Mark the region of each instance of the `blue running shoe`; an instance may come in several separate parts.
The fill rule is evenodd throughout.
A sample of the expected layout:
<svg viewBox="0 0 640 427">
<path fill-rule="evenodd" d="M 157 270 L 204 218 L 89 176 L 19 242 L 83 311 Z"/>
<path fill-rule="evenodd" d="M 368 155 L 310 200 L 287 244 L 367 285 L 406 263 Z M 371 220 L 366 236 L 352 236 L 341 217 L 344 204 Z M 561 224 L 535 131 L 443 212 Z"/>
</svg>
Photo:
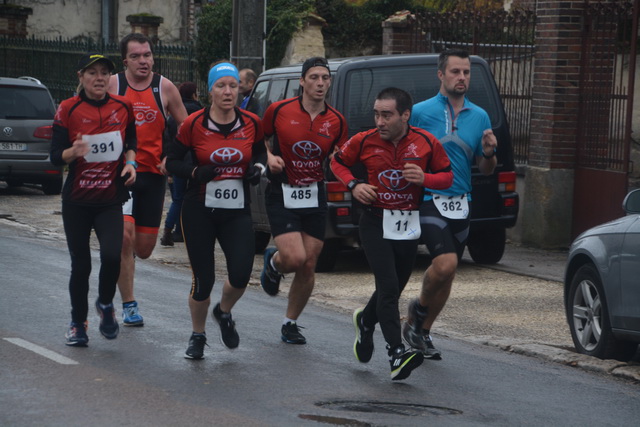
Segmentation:
<svg viewBox="0 0 640 427">
<path fill-rule="evenodd" d="M 71 322 L 68 330 L 65 335 L 66 341 L 66 346 L 86 347 L 89 340 L 86 332 L 87 328 L 87 323 L 77 323 Z"/>
<path fill-rule="evenodd" d="M 138 327 L 144 325 L 143 317 L 139 314 L 139 310 L 137 302 L 133 301 L 128 303 L 123 303 L 123 324 L 126 326 L 134 326 Z"/>
<path fill-rule="evenodd" d="M 264 264 L 260 279 L 263 290 L 270 296 L 274 296 L 278 294 L 280 281 L 284 276 L 276 270 L 271 266 L 271 260 L 276 252 L 277 252 L 277 248 L 266 248 L 264 255 Z"/>
<path fill-rule="evenodd" d="M 115 309 L 113 303 L 106 305 L 100 304 L 98 298 L 95 303 L 96 310 L 100 318 L 100 322 L 99 329 L 101 334 L 106 338 L 111 340 L 117 338 L 119 331 L 119 327 L 116 318 Z"/>
</svg>

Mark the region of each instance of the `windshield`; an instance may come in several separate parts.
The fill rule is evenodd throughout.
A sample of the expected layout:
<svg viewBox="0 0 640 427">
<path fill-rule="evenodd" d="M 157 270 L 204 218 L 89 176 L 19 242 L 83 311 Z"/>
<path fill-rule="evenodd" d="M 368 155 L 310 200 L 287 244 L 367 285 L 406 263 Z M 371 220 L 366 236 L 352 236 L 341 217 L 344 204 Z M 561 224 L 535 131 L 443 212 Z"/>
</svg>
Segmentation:
<svg viewBox="0 0 640 427">
<path fill-rule="evenodd" d="M 2 86 L 0 89 L 0 119 L 19 119 L 52 120 L 55 113 L 55 109 L 49 94 L 45 89 L 16 86 Z"/>
</svg>

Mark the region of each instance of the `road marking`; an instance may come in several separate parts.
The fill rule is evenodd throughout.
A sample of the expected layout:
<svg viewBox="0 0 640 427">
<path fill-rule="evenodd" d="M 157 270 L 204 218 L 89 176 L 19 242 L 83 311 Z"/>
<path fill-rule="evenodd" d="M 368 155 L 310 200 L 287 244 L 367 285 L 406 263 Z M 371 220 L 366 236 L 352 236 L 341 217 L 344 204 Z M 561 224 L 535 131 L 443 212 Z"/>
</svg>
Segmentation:
<svg viewBox="0 0 640 427">
<path fill-rule="evenodd" d="M 78 362 L 66 357 L 47 349 L 24 340 L 19 338 L 4 338 L 4 340 L 8 341 L 16 345 L 31 351 L 35 353 L 45 357 L 51 360 L 60 364 L 67 365 L 74 365 L 80 363 Z"/>
</svg>

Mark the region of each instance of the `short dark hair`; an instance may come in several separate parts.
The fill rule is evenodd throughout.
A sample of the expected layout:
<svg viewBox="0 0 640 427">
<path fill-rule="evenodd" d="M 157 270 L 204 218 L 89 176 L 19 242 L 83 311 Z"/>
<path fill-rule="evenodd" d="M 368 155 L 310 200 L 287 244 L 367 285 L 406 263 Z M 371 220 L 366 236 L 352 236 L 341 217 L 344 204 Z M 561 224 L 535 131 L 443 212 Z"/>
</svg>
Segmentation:
<svg viewBox="0 0 640 427">
<path fill-rule="evenodd" d="M 452 56 L 458 57 L 464 59 L 469 58 L 469 52 L 464 49 L 446 49 L 440 53 L 438 61 L 438 70 L 444 73 L 445 72 L 449 57 Z"/>
<path fill-rule="evenodd" d="M 253 81 L 255 82 L 257 78 L 257 74 L 250 68 L 246 68 L 242 69 L 238 72 L 244 72 L 249 80 Z"/>
<path fill-rule="evenodd" d="M 311 68 L 319 66 L 324 67 L 329 71 L 329 76 L 331 74 L 328 62 L 324 57 L 310 57 L 303 63 L 302 68 L 301 77 L 304 78 L 308 70 Z"/>
<path fill-rule="evenodd" d="M 143 34 L 139 33 L 130 33 L 121 39 L 119 46 L 121 54 L 122 60 L 125 60 L 127 55 L 128 47 L 129 42 L 134 41 L 141 44 L 148 43 L 150 47 L 152 54 L 154 53 L 154 49 L 152 41 L 148 37 Z"/>
<path fill-rule="evenodd" d="M 193 99 L 193 95 L 197 93 L 197 85 L 193 82 L 185 82 L 181 84 L 180 83 L 179 89 L 178 87 L 182 99 L 186 99 L 191 100 Z"/>
<path fill-rule="evenodd" d="M 389 87 L 380 91 L 376 97 L 376 100 L 396 100 L 396 109 L 401 116 L 407 109 L 411 112 L 413 104 L 412 98 L 410 94 L 404 90 L 397 88 L 393 87 Z"/>
</svg>

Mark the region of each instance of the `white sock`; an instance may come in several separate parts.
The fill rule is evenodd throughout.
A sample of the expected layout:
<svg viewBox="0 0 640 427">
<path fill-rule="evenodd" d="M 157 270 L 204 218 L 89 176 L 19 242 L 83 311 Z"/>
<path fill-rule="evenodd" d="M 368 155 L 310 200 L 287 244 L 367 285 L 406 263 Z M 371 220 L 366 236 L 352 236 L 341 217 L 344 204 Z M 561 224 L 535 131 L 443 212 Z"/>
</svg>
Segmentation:
<svg viewBox="0 0 640 427">
<path fill-rule="evenodd" d="M 295 324 L 296 324 L 296 320 L 294 319 L 292 319 L 285 317 L 283 321 L 283 325 L 285 325 L 290 322 L 290 323 Z"/>
<path fill-rule="evenodd" d="M 269 261 L 270 264 L 274 271 L 275 271 L 279 272 L 274 263 L 274 261 L 275 255 L 279 252 L 276 252 L 271 258 Z"/>
</svg>

